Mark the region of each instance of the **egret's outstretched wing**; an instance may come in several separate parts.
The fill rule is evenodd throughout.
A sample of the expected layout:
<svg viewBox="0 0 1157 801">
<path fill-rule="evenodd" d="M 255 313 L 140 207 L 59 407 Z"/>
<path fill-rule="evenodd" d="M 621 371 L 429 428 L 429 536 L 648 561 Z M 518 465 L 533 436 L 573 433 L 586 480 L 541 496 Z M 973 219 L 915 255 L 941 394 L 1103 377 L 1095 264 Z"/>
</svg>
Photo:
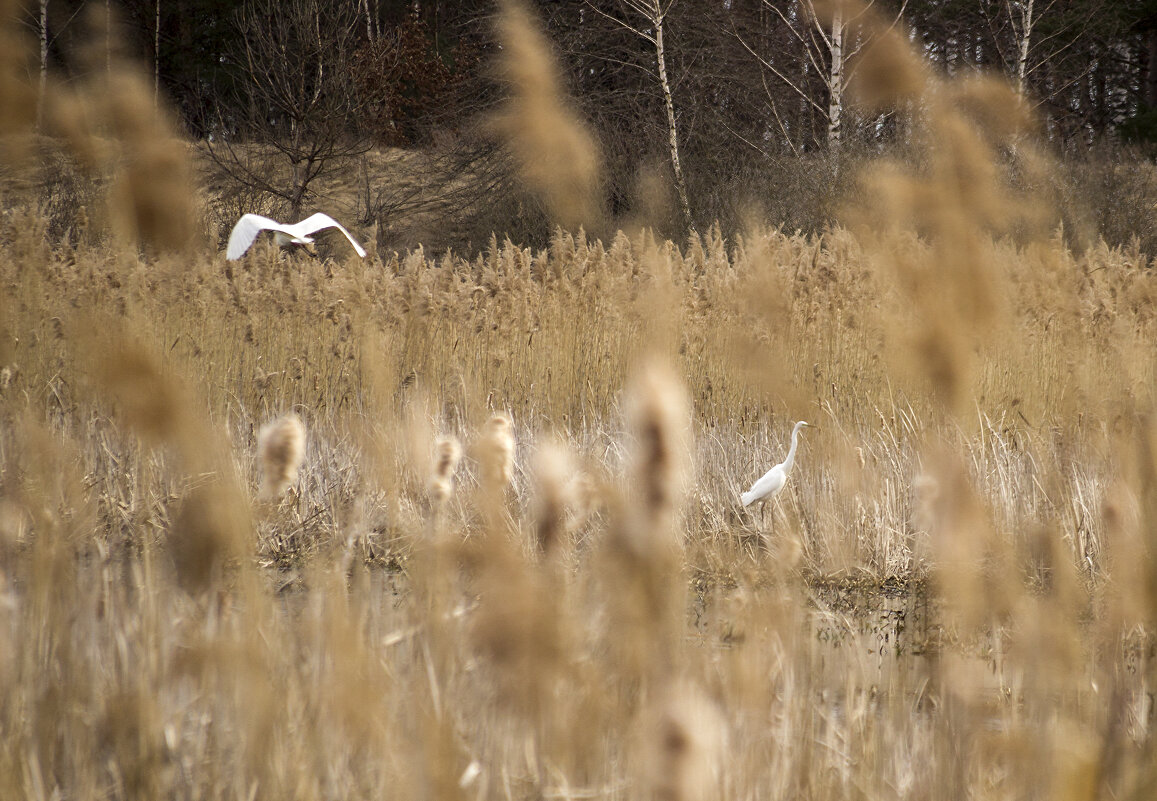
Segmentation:
<svg viewBox="0 0 1157 801">
<path fill-rule="evenodd" d="M 298 234 L 293 230 L 293 226 L 287 226 L 264 216 L 252 213 L 243 215 L 233 228 L 227 245 L 226 260 L 235 260 L 240 258 L 250 247 L 259 233 L 263 230 L 269 230 L 280 231 L 296 238 Z"/>
<path fill-rule="evenodd" d="M 302 221 L 286 228 L 291 229 L 297 236 L 307 236 L 321 230 L 332 227 L 340 230 L 348 240 L 360 257 L 366 257 L 366 252 L 350 233 L 339 223 L 331 217 L 323 213 L 316 213 Z"/>
</svg>

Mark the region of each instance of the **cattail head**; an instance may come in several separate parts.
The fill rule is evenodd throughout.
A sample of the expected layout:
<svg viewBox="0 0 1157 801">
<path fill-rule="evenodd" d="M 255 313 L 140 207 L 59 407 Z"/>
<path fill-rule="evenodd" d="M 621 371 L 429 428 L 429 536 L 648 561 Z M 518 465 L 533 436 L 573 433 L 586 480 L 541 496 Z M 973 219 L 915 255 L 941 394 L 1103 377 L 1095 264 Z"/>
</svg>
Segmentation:
<svg viewBox="0 0 1157 801">
<path fill-rule="evenodd" d="M 725 724 L 717 706 L 690 682 L 679 681 L 668 687 L 659 697 L 643 733 L 653 797 L 662 801 L 693 801 L 719 797 L 719 782 L 721 763 L 726 742 Z"/>
<path fill-rule="evenodd" d="M 553 683 L 563 665 L 567 638 L 565 631 L 565 605 L 559 604 L 559 589 L 545 574 L 534 567 L 514 540 L 503 533 L 490 532 L 479 538 L 480 544 L 476 551 L 476 577 L 480 600 L 477 612 L 472 618 L 470 632 L 474 647 L 497 669 L 498 689 L 506 705 L 525 714 L 537 715 L 549 701 Z"/>
<path fill-rule="evenodd" d="M 574 488 L 570 478 L 574 473 L 569 452 L 560 443 L 550 443 L 540 449 L 535 458 L 536 507 L 535 534 L 537 547 L 544 556 L 549 557 L 558 551 L 566 534 L 566 519 Z"/>
<path fill-rule="evenodd" d="M 179 584 L 188 591 L 198 593 L 207 590 L 223 578 L 226 565 L 247 551 L 248 525 L 245 507 L 238 487 L 232 483 L 213 479 L 207 483 L 193 487 L 178 507 L 167 535 L 167 544 Z"/>
<path fill-rule="evenodd" d="M 688 449 L 686 439 L 688 411 L 685 393 L 678 381 L 668 369 L 652 365 L 644 368 L 631 395 L 631 425 L 638 443 L 634 461 L 634 481 L 639 494 L 638 509 L 640 517 L 637 535 L 648 540 L 665 537 L 663 532 L 672 533 L 675 513 L 687 474 Z"/>
<path fill-rule="evenodd" d="M 631 466 L 632 498 L 611 513 L 613 522 L 605 543 L 606 573 L 611 592 L 611 613 L 621 634 L 614 645 L 625 674 L 641 679 L 669 675 L 676 662 L 686 606 L 685 586 L 679 575 L 682 562 L 682 539 L 675 522 L 688 467 L 687 432 L 689 417 L 684 394 L 678 381 L 669 370 L 652 364 L 643 366 L 629 394 L 629 420 L 636 444 Z"/>
<path fill-rule="evenodd" d="M 509 485 L 513 477 L 514 442 L 511 419 L 507 414 L 500 412 L 491 417 L 486 424 L 477 446 L 477 457 L 480 464 L 482 485 L 487 491 L 503 490 Z"/>
<path fill-rule="evenodd" d="M 439 438 L 435 447 L 435 457 L 433 469 L 428 486 L 429 496 L 436 506 L 441 507 L 449 498 L 453 491 L 453 477 L 458 465 L 461 453 L 461 449 L 457 439 L 451 436 Z"/>
<path fill-rule="evenodd" d="M 295 482 L 304 456 L 305 444 L 305 430 L 301 419 L 294 413 L 289 413 L 261 427 L 258 437 L 258 454 L 262 471 L 261 498 L 268 500 L 277 499 Z"/>
</svg>

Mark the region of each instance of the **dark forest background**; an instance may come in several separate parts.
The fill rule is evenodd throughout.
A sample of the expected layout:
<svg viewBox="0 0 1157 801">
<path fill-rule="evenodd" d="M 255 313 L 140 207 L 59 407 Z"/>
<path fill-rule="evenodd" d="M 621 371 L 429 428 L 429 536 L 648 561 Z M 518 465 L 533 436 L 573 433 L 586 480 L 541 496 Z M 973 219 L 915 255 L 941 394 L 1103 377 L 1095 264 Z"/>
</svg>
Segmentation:
<svg viewBox="0 0 1157 801">
<path fill-rule="evenodd" d="M 79 81 L 102 62 L 92 57 L 94 20 L 107 25 L 107 47 L 125 51 L 150 74 L 157 95 L 174 108 L 185 137 L 198 144 L 238 193 L 271 213 L 299 214 L 317 200 L 328 175 L 357 175 L 356 223 L 403 233 L 402 217 L 454 208 L 474 217 L 431 245 L 460 247 L 492 229 L 529 242 L 550 234 L 546 212 L 518 186 L 501 145 L 483 122 L 503 96 L 493 69 L 495 3 L 482 0 L 400 2 L 390 0 L 135 0 L 85 4 L 72 0 L 44 0 L 24 4 L 22 24 L 41 45 L 39 70 L 56 80 Z M 810 0 L 560 0 L 528 4 L 545 25 L 578 111 L 595 133 L 604 164 L 603 198 L 608 220 L 645 219 L 668 237 L 720 223 L 729 232 L 757 217 L 788 229 L 817 230 L 832 221 L 859 159 L 880 154 L 903 155 L 916 109 L 867 111 L 837 93 L 854 73 L 856 52 L 872 43 L 849 30 L 835 52 L 831 17 Z M 1153 250 L 1152 216 L 1157 190 L 1150 166 L 1157 141 L 1157 0 L 877 0 L 871 12 L 906 32 L 936 69 L 952 77 L 979 71 L 1003 75 L 1036 111 L 1042 136 L 1062 167 L 1049 191 L 1068 215 L 1115 244 L 1136 239 Z M 423 154 L 421 190 L 383 174 L 372 157 L 390 148 Z M 674 132 L 687 202 L 680 207 L 671 154 Z M 662 22 L 666 83 L 657 71 L 656 22 Z M 410 246 L 401 233 L 389 244 Z"/>
</svg>

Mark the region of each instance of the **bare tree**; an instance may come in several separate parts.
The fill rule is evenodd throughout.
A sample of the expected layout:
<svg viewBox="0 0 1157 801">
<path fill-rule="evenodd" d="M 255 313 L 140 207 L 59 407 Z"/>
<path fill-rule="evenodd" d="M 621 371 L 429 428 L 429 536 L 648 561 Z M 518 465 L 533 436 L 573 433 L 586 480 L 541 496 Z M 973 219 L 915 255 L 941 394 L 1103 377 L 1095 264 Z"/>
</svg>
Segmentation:
<svg viewBox="0 0 1157 801">
<path fill-rule="evenodd" d="M 679 152 L 679 138 L 675 108 L 667 69 L 664 33 L 664 25 L 669 12 L 678 0 L 618 0 L 619 6 L 642 20 L 642 25 L 634 24 L 621 17 L 610 14 L 587 0 L 586 5 L 598 14 L 607 18 L 651 44 L 654 48 L 656 68 L 655 76 L 662 94 L 666 112 L 669 156 L 678 197 L 685 225 L 691 230 L 695 228 Z"/>
<path fill-rule="evenodd" d="M 774 14 L 799 45 L 802 62 L 798 70 L 799 78 L 781 61 L 777 62 L 773 54 L 761 52 L 737 33 L 736 37 L 767 73 L 786 86 L 804 103 L 823 116 L 826 122 L 826 139 L 829 150 L 837 151 L 841 144 L 845 123 L 845 92 L 851 76 L 849 65 L 854 57 L 872 40 L 858 23 L 866 15 L 873 13 L 874 0 L 864 3 L 853 3 L 848 0 L 798 0 L 785 9 L 770 0 L 762 0 L 763 6 Z M 806 79 L 808 75 L 819 76 L 825 98 L 816 94 Z M 775 100 L 769 92 L 773 115 L 780 119 Z M 892 25 L 900 20 L 906 5 L 903 1 Z"/>
<path fill-rule="evenodd" d="M 221 120 L 221 137 L 208 145 L 211 155 L 236 181 L 285 201 L 289 215 L 299 216 L 316 178 L 370 149 L 370 141 L 360 124 L 361 96 L 355 85 L 350 67 L 358 44 L 359 11 L 354 2 L 327 3 L 322 0 L 249 0 L 236 17 L 238 38 L 233 55 L 242 80 L 243 96 L 234 106 L 245 110 L 239 124 L 234 127 L 226 120 Z M 289 181 L 282 180 L 260 155 L 270 153 L 289 166 Z"/>
<path fill-rule="evenodd" d="M 994 44 L 1009 76 L 1022 96 L 1029 93 L 1029 81 L 1034 73 L 1059 59 L 1078 43 L 1087 32 L 1093 19 L 1106 8 L 1103 0 L 1074 4 L 1048 0 L 980 0 L 980 9 L 988 23 Z M 1091 59 L 1085 69 L 1078 72 L 1076 77 L 1049 87 L 1039 80 L 1032 87 L 1040 102 L 1048 101 L 1064 91 L 1098 65 Z"/>
</svg>

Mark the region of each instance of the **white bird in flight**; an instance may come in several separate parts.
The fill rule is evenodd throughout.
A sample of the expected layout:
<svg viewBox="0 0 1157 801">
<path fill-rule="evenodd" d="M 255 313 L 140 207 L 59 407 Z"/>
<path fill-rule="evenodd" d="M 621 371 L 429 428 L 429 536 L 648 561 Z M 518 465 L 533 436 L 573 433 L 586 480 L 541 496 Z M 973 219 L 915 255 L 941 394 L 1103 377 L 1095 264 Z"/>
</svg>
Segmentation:
<svg viewBox="0 0 1157 801">
<path fill-rule="evenodd" d="M 790 450 L 785 461 L 773 467 L 752 485 L 748 491 L 741 494 L 741 500 L 745 508 L 756 502 L 761 503 L 761 518 L 767 502 L 775 498 L 784 488 L 789 473 L 793 467 L 798 444 L 799 431 L 810 424 L 804 421 L 800 421 L 795 424 L 792 434 Z"/>
<path fill-rule="evenodd" d="M 226 256 L 227 260 L 237 260 L 248 250 L 260 232 L 264 230 L 274 231 L 275 240 L 280 246 L 295 245 L 310 247 L 314 241 L 310 235 L 328 228 L 336 228 L 347 238 L 360 257 L 365 257 L 366 253 L 362 247 L 342 225 L 324 213 L 317 213 L 293 225 L 286 225 L 261 215 L 249 213 L 243 215 L 232 230 L 227 247 Z"/>
</svg>

